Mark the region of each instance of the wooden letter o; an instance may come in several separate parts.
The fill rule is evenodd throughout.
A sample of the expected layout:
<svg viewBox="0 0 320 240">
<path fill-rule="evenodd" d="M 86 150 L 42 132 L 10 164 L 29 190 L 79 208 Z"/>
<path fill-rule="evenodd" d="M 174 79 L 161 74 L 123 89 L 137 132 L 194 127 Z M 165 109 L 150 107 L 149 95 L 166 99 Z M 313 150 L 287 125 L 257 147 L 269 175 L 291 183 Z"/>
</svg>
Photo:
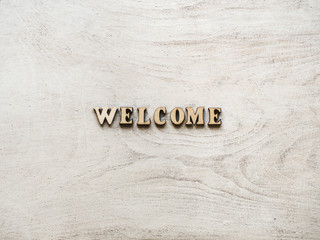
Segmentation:
<svg viewBox="0 0 320 240">
<path fill-rule="evenodd" d="M 170 119 L 171 117 L 171 122 L 175 125 L 181 125 L 183 123 L 185 116 L 184 112 L 181 108 L 177 107 L 175 108 L 171 111 Z"/>
</svg>

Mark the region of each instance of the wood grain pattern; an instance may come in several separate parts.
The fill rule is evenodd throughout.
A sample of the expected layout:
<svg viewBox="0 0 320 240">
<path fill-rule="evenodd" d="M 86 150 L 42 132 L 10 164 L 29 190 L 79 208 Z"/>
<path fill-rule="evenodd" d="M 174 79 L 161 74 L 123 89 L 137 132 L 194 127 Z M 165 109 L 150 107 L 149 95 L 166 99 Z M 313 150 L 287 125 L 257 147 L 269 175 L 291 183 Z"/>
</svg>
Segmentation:
<svg viewBox="0 0 320 240">
<path fill-rule="evenodd" d="M 111 0 L 29 1 L 1 0 L 0 5 L 0 201 L 0 239 L 320 239 L 320 0 L 237 0 L 233 1 L 211 0 L 163 0 L 119 1 Z M 175 127 L 170 124 L 158 129 L 153 122 L 150 128 L 120 128 L 118 113 L 113 126 L 100 127 L 92 110 L 94 106 L 122 106 L 147 107 L 151 115 L 156 107 L 165 106 L 169 109 L 190 106 L 221 107 L 223 124 L 220 129 Z"/>
</svg>

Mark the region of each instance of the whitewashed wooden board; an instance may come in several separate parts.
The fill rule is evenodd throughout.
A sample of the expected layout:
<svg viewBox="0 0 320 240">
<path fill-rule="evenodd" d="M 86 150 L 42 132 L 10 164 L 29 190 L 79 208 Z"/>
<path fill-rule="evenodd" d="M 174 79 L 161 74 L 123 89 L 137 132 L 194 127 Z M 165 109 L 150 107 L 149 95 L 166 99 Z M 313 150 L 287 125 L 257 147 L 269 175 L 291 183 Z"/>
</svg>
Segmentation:
<svg viewBox="0 0 320 240">
<path fill-rule="evenodd" d="M 0 8 L 0 239 L 320 239 L 320 0 L 259 0 L 255 1 L 177 0 L 156 1 L 152 0 L 131 1 L 79 0 L 62 1 L 22 0 L 1 0 Z M 151 115 L 156 107 L 165 106 L 169 109 L 190 106 L 221 107 L 223 124 L 220 129 L 175 127 L 170 122 L 163 128 L 157 128 L 154 124 L 149 128 L 119 128 L 119 113 L 113 125 L 100 127 L 92 108 L 96 106 L 147 106 Z"/>
</svg>

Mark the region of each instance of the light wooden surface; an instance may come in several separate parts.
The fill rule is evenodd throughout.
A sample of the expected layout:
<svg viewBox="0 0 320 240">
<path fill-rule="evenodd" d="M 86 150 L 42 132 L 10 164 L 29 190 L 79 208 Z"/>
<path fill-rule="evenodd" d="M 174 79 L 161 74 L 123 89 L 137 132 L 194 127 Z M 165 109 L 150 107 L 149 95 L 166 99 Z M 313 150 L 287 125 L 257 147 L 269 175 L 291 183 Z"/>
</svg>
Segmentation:
<svg viewBox="0 0 320 240">
<path fill-rule="evenodd" d="M 320 239 L 320 0 L 231 1 L 198 0 L 84 1 L 1 0 L 0 5 L 0 158 L 0 239 Z M 169 110 L 175 107 L 222 107 L 222 125 L 220 129 L 175 127 L 170 122 L 163 128 L 157 128 L 153 122 L 150 128 L 120 128 L 118 113 L 114 125 L 101 128 L 92 109 L 96 106 L 127 106 L 138 107 L 147 107 L 151 116 L 156 107 L 165 106 Z"/>
</svg>

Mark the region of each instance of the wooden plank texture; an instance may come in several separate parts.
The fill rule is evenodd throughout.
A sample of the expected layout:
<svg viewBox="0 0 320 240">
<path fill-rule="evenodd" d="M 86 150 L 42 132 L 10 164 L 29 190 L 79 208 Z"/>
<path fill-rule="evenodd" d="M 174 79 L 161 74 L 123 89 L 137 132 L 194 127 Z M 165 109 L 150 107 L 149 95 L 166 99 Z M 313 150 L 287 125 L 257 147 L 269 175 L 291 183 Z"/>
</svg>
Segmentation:
<svg viewBox="0 0 320 240">
<path fill-rule="evenodd" d="M 123 0 L 60 0 L 1 0 L 0 8 L 0 239 L 288 239 L 320 239 L 320 0 L 234 0 L 143 0 L 139 1 Z M 218 128 L 175 128 L 169 121 L 163 129 L 152 124 L 150 128 L 120 128 L 118 113 L 113 126 L 100 127 L 92 108 L 97 106 L 133 106 L 136 112 L 136 107 L 147 107 L 150 116 L 156 107 L 165 106 L 169 110 L 175 107 L 222 107 L 222 126 Z"/>
</svg>

